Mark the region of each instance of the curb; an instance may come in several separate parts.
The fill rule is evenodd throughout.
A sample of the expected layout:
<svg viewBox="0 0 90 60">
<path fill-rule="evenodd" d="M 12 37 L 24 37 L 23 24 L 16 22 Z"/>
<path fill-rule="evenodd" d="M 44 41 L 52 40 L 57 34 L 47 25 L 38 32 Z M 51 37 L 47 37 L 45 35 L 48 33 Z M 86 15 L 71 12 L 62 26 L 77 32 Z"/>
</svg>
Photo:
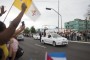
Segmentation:
<svg viewBox="0 0 90 60">
<path fill-rule="evenodd" d="M 90 44 L 90 42 L 86 42 L 80 41 L 70 41 L 68 42 L 72 42 L 81 43 Z"/>
</svg>

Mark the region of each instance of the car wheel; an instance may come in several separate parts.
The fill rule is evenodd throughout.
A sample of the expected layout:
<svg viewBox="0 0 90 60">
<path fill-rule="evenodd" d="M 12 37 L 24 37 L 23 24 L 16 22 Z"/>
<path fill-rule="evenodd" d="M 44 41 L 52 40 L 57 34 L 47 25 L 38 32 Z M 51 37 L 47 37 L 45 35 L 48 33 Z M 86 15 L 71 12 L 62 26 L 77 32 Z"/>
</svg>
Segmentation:
<svg viewBox="0 0 90 60">
<path fill-rule="evenodd" d="M 45 43 L 42 39 L 42 44 L 46 44 Z"/>
<path fill-rule="evenodd" d="M 56 42 L 54 40 L 52 44 L 54 46 L 56 46 Z"/>
</svg>

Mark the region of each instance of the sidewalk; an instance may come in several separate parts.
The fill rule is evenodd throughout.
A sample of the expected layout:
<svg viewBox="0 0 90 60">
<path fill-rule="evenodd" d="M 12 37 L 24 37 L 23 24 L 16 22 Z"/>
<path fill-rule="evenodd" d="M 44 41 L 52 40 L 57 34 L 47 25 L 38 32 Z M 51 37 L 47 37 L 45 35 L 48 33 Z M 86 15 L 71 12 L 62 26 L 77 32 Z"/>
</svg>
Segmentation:
<svg viewBox="0 0 90 60">
<path fill-rule="evenodd" d="M 81 43 L 90 44 L 90 41 L 84 42 L 86 41 L 75 41 L 69 40 L 69 42 L 74 42 Z"/>
</svg>

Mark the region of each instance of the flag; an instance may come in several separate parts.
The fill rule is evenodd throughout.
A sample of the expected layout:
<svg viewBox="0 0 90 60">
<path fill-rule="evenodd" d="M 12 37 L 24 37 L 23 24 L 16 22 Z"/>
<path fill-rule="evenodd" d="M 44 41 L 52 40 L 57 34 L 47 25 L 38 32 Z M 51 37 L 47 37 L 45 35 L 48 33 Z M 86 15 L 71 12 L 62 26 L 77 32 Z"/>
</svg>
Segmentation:
<svg viewBox="0 0 90 60">
<path fill-rule="evenodd" d="M 14 6 L 20 10 L 21 10 L 21 6 L 23 2 L 27 5 L 27 10 L 26 8 L 25 14 L 33 20 L 35 21 L 35 20 L 41 15 L 39 11 L 36 7 L 32 0 L 15 0 L 14 5 Z"/>
<path fill-rule="evenodd" d="M 45 60 L 67 60 L 66 57 L 65 53 L 63 52 L 53 52 L 49 53 L 46 53 L 45 58 Z"/>
<path fill-rule="evenodd" d="M 52 57 L 48 55 L 46 51 L 45 60 L 54 60 L 51 58 Z"/>
</svg>

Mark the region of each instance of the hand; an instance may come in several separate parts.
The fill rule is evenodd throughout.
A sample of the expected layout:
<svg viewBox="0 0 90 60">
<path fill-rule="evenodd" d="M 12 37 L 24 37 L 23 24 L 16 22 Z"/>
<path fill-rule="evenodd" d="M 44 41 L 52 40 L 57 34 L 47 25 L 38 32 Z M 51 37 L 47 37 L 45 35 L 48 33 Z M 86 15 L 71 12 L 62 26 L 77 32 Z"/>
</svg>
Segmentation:
<svg viewBox="0 0 90 60">
<path fill-rule="evenodd" d="M 4 11 L 4 7 L 3 5 L 0 9 L 1 11 L 0 16 L 1 16 L 7 11 Z"/>
<path fill-rule="evenodd" d="M 24 26 L 25 25 L 23 20 L 22 22 L 22 26 Z"/>
<path fill-rule="evenodd" d="M 25 29 L 25 25 L 21 25 L 19 29 L 19 30 L 23 31 Z"/>
<path fill-rule="evenodd" d="M 25 11 L 27 7 L 25 3 L 22 3 L 22 7 L 21 5 L 22 9 L 22 11 Z"/>
</svg>

